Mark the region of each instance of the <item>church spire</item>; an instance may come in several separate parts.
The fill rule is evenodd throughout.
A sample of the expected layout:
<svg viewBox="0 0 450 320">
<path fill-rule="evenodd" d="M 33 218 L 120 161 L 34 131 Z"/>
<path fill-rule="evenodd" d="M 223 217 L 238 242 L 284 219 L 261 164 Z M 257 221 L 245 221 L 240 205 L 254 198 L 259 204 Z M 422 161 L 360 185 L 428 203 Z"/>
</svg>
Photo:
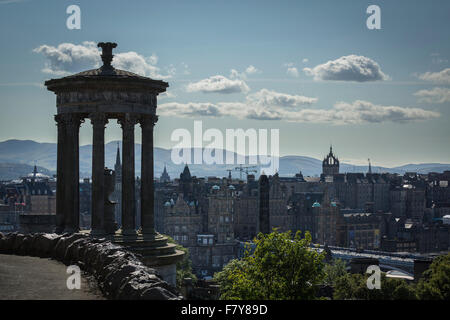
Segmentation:
<svg viewBox="0 0 450 320">
<path fill-rule="evenodd" d="M 162 175 L 161 173 L 160 182 L 161 182 L 165 183 L 170 182 L 170 176 L 168 174 L 166 167 L 166 163 L 164 163 L 164 169 Z"/>
<path fill-rule="evenodd" d="M 120 158 L 120 151 L 119 142 L 117 142 L 117 147 L 116 162 L 116 166 L 120 166 L 121 163 Z"/>
<path fill-rule="evenodd" d="M 37 170 L 36 160 L 35 162 L 33 172 L 33 178 L 35 179 L 37 175 L 38 171 Z"/>
</svg>

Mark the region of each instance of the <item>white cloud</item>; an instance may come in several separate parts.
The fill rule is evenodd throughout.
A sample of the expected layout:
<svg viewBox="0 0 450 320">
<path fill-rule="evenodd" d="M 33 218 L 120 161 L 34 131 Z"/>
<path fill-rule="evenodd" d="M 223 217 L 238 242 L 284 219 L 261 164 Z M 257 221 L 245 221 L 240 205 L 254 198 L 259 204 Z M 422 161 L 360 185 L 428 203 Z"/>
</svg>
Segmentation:
<svg viewBox="0 0 450 320">
<path fill-rule="evenodd" d="M 194 83 L 189 83 L 186 89 L 189 92 L 217 93 L 229 94 L 230 93 L 238 93 L 242 92 L 245 93 L 250 90 L 245 81 L 238 79 L 229 79 L 225 77 L 220 75 L 216 75 L 199 81 Z"/>
<path fill-rule="evenodd" d="M 176 94 L 171 91 L 166 91 L 164 92 L 159 94 L 158 97 L 160 99 L 168 99 L 175 98 L 176 96 Z"/>
<path fill-rule="evenodd" d="M 277 92 L 266 89 L 262 89 L 254 94 L 247 95 L 247 104 L 252 105 L 257 105 L 265 107 L 284 107 L 291 108 L 300 107 L 306 105 L 310 105 L 315 103 L 319 100 L 316 98 L 312 98 L 304 96 L 297 95 L 293 95 L 282 93 Z"/>
<path fill-rule="evenodd" d="M 64 75 L 73 73 L 92 68 L 98 68 L 101 64 L 100 51 L 95 42 L 85 41 L 81 45 L 77 45 L 70 43 L 62 43 L 55 47 L 47 45 L 42 45 L 34 49 L 33 52 L 40 53 L 44 55 L 47 60 L 44 68 L 42 72 L 60 75 Z"/>
<path fill-rule="evenodd" d="M 161 104 L 158 108 L 158 112 L 164 116 L 189 117 L 207 116 L 212 117 L 233 117 L 239 119 L 274 120 L 303 123 L 319 123 L 339 125 L 392 122 L 393 123 L 404 123 L 437 118 L 441 115 L 437 112 L 416 108 L 377 105 L 367 101 L 357 100 L 351 103 L 339 102 L 329 109 L 303 108 L 303 106 L 315 103 L 318 99 L 275 92 L 267 89 L 262 89 L 256 93 L 247 96 L 244 102 L 193 103 L 169 103 Z"/>
<path fill-rule="evenodd" d="M 441 84 L 450 84 L 450 68 L 446 68 L 438 72 L 427 72 L 418 76 L 419 78 L 423 80 Z"/>
<path fill-rule="evenodd" d="M 47 60 L 42 71 L 46 73 L 61 75 L 66 75 L 71 74 L 89 69 L 100 67 L 102 64 L 100 56 L 101 52 L 96 43 L 91 41 L 86 41 L 79 45 L 68 43 L 61 43 L 56 47 L 48 45 L 42 45 L 34 49 L 34 52 L 43 54 Z M 154 54 L 148 57 L 145 57 L 133 51 L 121 53 L 115 53 L 112 64 L 115 68 L 127 70 L 141 75 L 159 79 L 166 79 L 171 77 L 174 73 L 173 69 L 169 70 L 168 74 L 164 75 L 160 73 L 160 69 L 156 65 L 158 61 L 158 57 Z"/>
<path fill-rule="evenodd" d="M 247 75 L 257 74 L 263 72 L 252 65 L 249 65 L 243 72 L 239 72 L 239 71 L 235 69 L 231 69 L 229 78 L 232 79 L 240 79 L 245 80 L 247 79 Z"/>
<path fill-rule="evenodd" d="M 305 58 L 303 59 L 302 60 L 303 63 L 308 63 L 309 61 L 309 59 Z"/>
<path fill-rule="evenodd" d="M 303 70 L 307 75 L 314 76 L 314 80 L 324 80 L 347 81 L 365 82 L 369 81 L 386 80 L 390 78 L 382 72 L 380 66 L 376 62 L 369 58 L 363 56 L 351 55 L 344 56 L 332 61 L 331 60 L 323 64 L 318 65 L 313 68 L 304 68 Z"/>
<path fill-rule="evenodd" d="M 164 116 L 187 117 L 205 116 L 216 117 L 223 116 L 227 114 L 222 113 L 218 105 L 211 103 L 180 103 L 172 102 L 170 103 L 166 103 L 159 105 L 157 109 L 159 114 Z"/>
<path fill-rule="evenodd" d="M 450 102 L 450 89 L 448 88 L 444 88 L 436 87 L 434 88 L 429 90 L 423 89 L 425 90 L 420 90 L 414 93 L 415 96 L 419 97 L 419 101 L 421 102 L 434 103 L 443 103 Z"/>
<path fill-rule="evenodd" d="M 357 100 L 352 103 L 339 102 L 335 104 L 333 108 L 328 110 L 321 110 L 321 114 L 316 114 L 318 122 L 332 122 L 336 124 L 351 124 L 374 123 L 390 122 L 399 123 L 403 123 L 437 118 L 441 115 L 439 113 L 418 108 L 403 107 L 397 106 L 383 106 L 374 104 L 370 102 L 359 100 Z"/>
<path fill-rule="evenodd" d="M 246 77 L 246 75 L 237 71 L 236 69 L 231 69 L 230 72 L 230 74 L 229 78 L 232 79 L 245 79 Z"/>
<path fill-rule="evenodd" d="M 251 75 L 249 74 L 254 74 L 262 72 L 261 71 L 252 65 L 251 65 L 247 67 L 245 71 L 245 73 Z"/>
<path fill-rule="evenodd" d="M 172 77 L 175 72 L 173 66 L 169 66 L 168 70 L 166 75 L 160 74 L 160 69 L 153 64 L 157 62 L 158 58 L 154 55 L 147 58 L 133 51 L 128 52 L 115 54 L 112 64 L 115 68 L 126 70 L 137 74 L 154 78 L 167 79 Z"/>
<path fill-rule="evenodd" d="M 299 73 L 297 68 L 295 67 L 289 67 L 286 72 L 289 75 L 293 77 L 299 77 Z"/>
</svg>

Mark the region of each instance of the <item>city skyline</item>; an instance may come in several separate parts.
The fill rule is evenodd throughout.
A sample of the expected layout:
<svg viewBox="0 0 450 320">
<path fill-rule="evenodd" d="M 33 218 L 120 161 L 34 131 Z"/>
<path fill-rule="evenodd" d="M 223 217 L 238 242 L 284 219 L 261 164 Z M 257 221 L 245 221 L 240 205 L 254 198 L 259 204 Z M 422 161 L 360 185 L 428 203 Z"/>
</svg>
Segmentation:
<svg viewBox="0 0 450 320">
<path fill-rule="evenodd" d="M 448 64 L 450 48 L 447 40 L 448 20 L 446 14 L 450 4 L 436 1 L 432 7 L 422 3 L 377 1 L 381 11 L 381 30 L 368 30 L 366 24 L 368 3 L 350 1 L 338 4 L 326 0 L 316 4 L 285 1 L 276 4 L 264 2 L 200 2 L 185 4 L 135 1 L 131 7 L 117 1 L 77 2 L 81 10 L 81 30 L 70 30 L 66 28 L 68 2 L 0 1 L 2 21 L 0 39 L 9 44 L 0 54 L 0 91 L 3 122 L 0 131 L 0 141 L 15 139 L 56 142 L 56 129 L 52 116 L 56 113 L 54 97 L 43 86 L 44 80 L 99 67 L 97 41 L 110 40 L 118 43 L 113 64 L 117 67 L 169 82 L 168 94 L 158 98 L 159 123 L 155 130 L 155 146 L 169 149 L 177 143 L 170 141 L 170 134 L 177 128 L 193 129 L 194 120 L 202 120 L 205 128 L 217 128 L 223 132 L 228 128 L 280 128 L 280 156 L 293 155 L 310 156 L 321 160 L 330 143 L 334 145 L 343 162 L 365 165 L 369 157 L 375 165 L 390 167 L 411 163 L 450 162 L 448 143 L 450 110 Z M 121 139 L 119 124 L 111 121 L 106 130 L 106 142 Z M 80 145 L 91 144 L 92 136 L 90 126 L 85 124 L 80 130 Z M 106 5 L 109 9 L 107 16 L 99 14 Z M 136 142 L 140 142 L 141 132 L 136 129 Z M 31 15 L 39 9 L 40 15 Z"/>
</svg>

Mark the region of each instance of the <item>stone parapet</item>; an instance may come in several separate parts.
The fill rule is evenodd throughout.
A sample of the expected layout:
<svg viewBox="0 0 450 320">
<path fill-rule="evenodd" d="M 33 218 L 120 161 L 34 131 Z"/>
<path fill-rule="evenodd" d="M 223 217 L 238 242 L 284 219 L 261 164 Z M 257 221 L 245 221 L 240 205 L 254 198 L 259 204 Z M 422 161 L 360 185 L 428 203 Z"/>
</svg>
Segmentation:
<svg viewBox="0 0 450 320">
<path fill-rule="evenodd" d="M 136 253 L 131 252 L 122 246 L 105 239 L 92 238 L 83 233 L 65 234 L 60 235 L 43 233 L 29 234 L 12 233 L 4 234 L 0 233 L 0 253 L 5 254 L 27 255 L 45 258 L 52 258 L 68 265 L 75 264 L 79 265 L 81 269 L 93 275 L 97 280 L 100 288 L 107 299 L 146 300 L 150 299 L 161 300 L 179 300 L 183 298 L 177 289 L 162 279 L 158 271 L 145 265 Z"/>
</svg>

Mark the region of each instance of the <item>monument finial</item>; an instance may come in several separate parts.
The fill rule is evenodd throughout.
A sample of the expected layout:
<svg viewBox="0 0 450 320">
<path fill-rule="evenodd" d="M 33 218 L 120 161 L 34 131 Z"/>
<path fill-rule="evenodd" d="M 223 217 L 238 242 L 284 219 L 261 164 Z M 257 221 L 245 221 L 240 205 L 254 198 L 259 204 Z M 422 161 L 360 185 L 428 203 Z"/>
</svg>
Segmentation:
<svg viewBox="0 0 450 320">
<path fill-rule="evenodd" d="M 102 52 L 101 56 L 103 63 L 102 69 L 112 69 L 111 63 L 113 58 L 112 49 L 117 47 L 117 43 L 107 42 L 100 42 L 97 46 L 102 48 Z"/>
</svg>

